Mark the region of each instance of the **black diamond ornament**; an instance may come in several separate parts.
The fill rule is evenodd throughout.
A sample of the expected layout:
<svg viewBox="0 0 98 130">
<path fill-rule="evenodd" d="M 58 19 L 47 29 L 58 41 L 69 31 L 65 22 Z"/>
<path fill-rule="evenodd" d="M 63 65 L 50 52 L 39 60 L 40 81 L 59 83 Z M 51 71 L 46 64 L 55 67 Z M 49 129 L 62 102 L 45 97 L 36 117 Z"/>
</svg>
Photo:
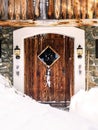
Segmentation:
<svg viewBox="0 0 98 130">
<path fill-rule="evenodd" d="M 45 48 L 38 56 L 41 61 L 49 68 L 51 66 L 58 60 L 60 56 L 57 54 L 59 53 L 57 53 L 49 46 Z"/>
</svg>

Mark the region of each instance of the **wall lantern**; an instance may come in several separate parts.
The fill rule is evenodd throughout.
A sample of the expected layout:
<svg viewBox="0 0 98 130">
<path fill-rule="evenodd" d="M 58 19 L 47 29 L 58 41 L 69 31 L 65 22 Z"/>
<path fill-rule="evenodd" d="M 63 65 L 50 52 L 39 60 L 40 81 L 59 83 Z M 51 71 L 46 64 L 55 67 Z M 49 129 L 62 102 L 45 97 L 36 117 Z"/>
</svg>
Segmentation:
<svg viewBox="0 0 98 130">
<path fill-rule="evenodd" d="M 14 53 L 16 57 L 16 59 L 20 59 L 20 49 L 18 45 L 17 44 L 14 50 Z"/>
<path fill-rule="evenodd" d="M 77 56 L 78 58 L 82 58 L 83 50 L 83 49 L 80 44 L 77 49 Z"/>
</svg>

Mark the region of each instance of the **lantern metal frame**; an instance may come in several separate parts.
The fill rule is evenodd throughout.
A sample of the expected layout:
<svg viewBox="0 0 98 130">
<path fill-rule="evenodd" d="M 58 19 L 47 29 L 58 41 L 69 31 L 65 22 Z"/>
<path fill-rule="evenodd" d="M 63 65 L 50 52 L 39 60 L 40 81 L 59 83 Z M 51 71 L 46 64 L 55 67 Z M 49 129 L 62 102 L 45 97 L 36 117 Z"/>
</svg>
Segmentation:
<svg viewBox="0 0 98 130">
<path fill-rule="evenodd" d="M 14 49 L 14 53 L 16 57 L 16 59 L 20 59 L 20 49 L 18 45 L 16 45 L 16 47 Z"/>
</svg>

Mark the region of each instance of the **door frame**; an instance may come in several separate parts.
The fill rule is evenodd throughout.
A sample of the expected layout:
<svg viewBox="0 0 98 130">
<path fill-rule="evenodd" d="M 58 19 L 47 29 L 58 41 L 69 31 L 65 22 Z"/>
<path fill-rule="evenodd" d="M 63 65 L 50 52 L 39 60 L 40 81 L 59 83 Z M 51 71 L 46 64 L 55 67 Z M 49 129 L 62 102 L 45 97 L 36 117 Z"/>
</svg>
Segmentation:
<svg viewBox="0 0 98 130">
<path fill-rule="evenodd" d="M 24 40 L 25 38 L 40 34 L 47 33 L 52 33 L 59 34 L 70 37 L 74 38 L 74 93 L 76 93 L 81 89 L 85 89 L 85 34 L 84 30 L 74 27 L 23 27 L 25 28 L 18 29 L 13 32 L 13 52 L 17 44 L 19 47 L 21 52 L 20 53 L 20 59 L 16 59 L 15 55 L 13 55 L 13 84 L 16 89 L 24 93 Z M 81 45 L 83 49 L 83 54 L 81 59 L 80 60 L 77 56 L 77 49 L 78 45 Z M 81 75 L 79 72 L 79 67 L 81 64 Z M 17 75 L 17 72 L 19 72 L 19 75 Z"/>
</svg>

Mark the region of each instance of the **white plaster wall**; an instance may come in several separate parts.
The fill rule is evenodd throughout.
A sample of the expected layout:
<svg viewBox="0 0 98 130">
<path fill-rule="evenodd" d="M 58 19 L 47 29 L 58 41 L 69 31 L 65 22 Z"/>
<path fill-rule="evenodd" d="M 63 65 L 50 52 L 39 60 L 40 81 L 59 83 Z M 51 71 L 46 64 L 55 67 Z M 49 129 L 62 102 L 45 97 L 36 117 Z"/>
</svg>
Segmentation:
<svg viewBox="0 0 98 130">
<path fill-rule="evenodd" d="M 16 59 L 14 54 L 13 65 L 13 76 L 14 82 L 13 80 L 14 86 L 17 90 L 18 90 L 22 92 L 24 92 L 24 38 L 30 37 L 38 34 L 49 33 L 61 34 L 67 36 L 74 38 L 74 91 L 75 93 L 81 89 L 85 89 L 85 34 L 84 30 L 78 29 L 80 28 L 72 27 L 27 27 L 23 28 L 16 30 L 13 32 L 13 35 L 14 49 L 17 44 L 20 47 L 21 51 L 20 57 L 21 57 L 20 59 Z M 78 59 L 77 56 L 77 48 L 79 44 L 83 47 L 83 55 L 82 59 Z M 81 65 L 81 69 L 82 73 L 80 75 L 79 72 L 79 65 Z M 19 71 L 19 75 L 16 74 L 17 71 Z M 19 68 L 16 67 L 19 66 Z"/>
</svg>

